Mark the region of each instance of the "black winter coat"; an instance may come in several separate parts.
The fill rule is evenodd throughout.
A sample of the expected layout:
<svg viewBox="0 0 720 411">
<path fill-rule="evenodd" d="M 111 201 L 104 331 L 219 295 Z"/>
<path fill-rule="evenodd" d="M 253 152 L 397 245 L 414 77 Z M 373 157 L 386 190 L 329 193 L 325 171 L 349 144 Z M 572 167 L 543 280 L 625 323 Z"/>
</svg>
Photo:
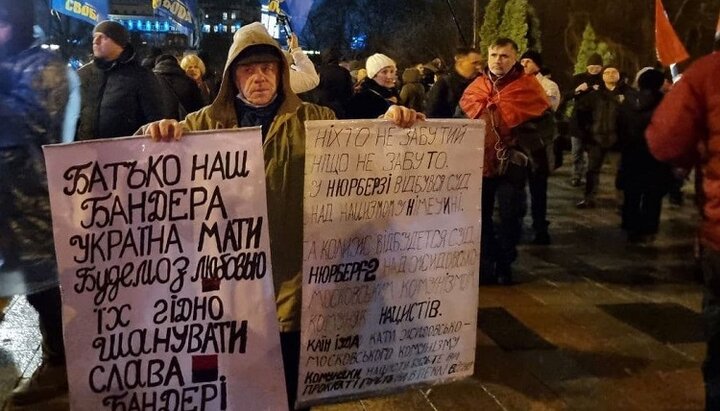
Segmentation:
<svg viewBox="0 0 720 411">
<path fill-rule="evenodd" d="M 347 106 L 347 118 L 352 119 L 376 119 L 387 111 L 390 106 L 399 102 L 399 96 L 396 88 L 389 89 L 381 86 L 375 80 L 367 78 L 362 84 L 361 91 L 352 97 Z"/>
<path fill-rule="evenodd" d="M 322 66 L 318 69 L 318 73 L 320 80 L 318 87 L 313 91 L 316 97 L 317 104 L 331 108 L 335 113 L 338 119 L 345 118 L 345 107 L 352 96 L 353 92 L 353 82 L 349 71 L 337 64 L 327 64 Z"/>
<path fill-rule="evenodd" d="M 128 46 L 116 61 L 108 62 L 96 60 L 81 67 L 78 71 L 81 83 L 81 111 L 75 140 L 84 140 L 132 135 L 144 124 L 161 119 L 165 116 L 161 99 L 162 90 L 158 81 L 151 71 L 140 66 L 136 60 L 132 46 Z"/>
<path fill-rule="evenodd" d="M 430 89 L 427 96 L 425 114 L 430 118 L 453 118 L 460 99 L 464 91 L 473 79 L 466 79 L 453 70 L 450 74 L 442 76 L 433 85 Z"/>
<path fill-rule="evenodd" d="M 620 110 L 619 129 L 621 157 L 617 180 L 617 188 L 625 190 L 667 190 L 672 178 L 672 167 L 655 159 L 650 153 L 645 136 L 645 131 L 650 123 L 653 113 L 662 100 L 663 94 L 659 91 L 642 90 L 630 94 Z"/>
<path fill-rule="evenodd" d="M 196 111 L 203 107 L 203 97 L 200 90 L 195 81 L 188 77 L 175 58 L 171 57 L 158 61 L 153 70 L 159 81 L 162 89 L 162 101 L 164 105 L 164 112 L 168 118 L 173 118 L 179 120 L 183 120 L 186 114 Z"/>
</svg>

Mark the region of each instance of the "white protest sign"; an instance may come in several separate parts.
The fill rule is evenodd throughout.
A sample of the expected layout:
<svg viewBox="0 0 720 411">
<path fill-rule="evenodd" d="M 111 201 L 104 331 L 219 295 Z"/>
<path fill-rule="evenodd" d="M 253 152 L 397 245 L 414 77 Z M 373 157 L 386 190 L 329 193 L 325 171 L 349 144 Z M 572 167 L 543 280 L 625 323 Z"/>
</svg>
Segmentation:
<svg viewBox="0 0 720 411">
<path fill-rule="evenodd" d="M 480 249 L 480 215 L 484 130 L 484 122 L 463 120 L 426 121 L 406 130 L 383 121 L 306 121 L 302 326 L 299 401 L 303 405 L 331 402 L 394 391 L 417 384 L 442 383 L 472 375 L 475 355 L 477 296 Z"/>
<path fill-rule="evenodd" d="M 55 242 L 63 297 L 63 314 L 71 409 L 77 410 L 189 410 L 287 410 L 287 405 L 270 262 L 263 153 L 259 128 L 188 134 L 179 142 L 154 142 L 146 137 L 101 140 L 45 147 Z"/>
</svg>

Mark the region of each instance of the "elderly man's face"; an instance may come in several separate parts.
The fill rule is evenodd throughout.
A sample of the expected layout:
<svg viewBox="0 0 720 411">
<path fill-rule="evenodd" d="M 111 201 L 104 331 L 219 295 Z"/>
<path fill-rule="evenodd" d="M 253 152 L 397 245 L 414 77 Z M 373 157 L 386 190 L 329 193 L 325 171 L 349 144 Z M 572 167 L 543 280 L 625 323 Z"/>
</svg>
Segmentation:
<svg viewBox="0 0 720 411">
<path fill-rule="evenodd" d="M 262 62 L 236 66 L 234 79 L 237 89 L 240 90 L 247 101 L 255 105 L 262 106 L 269 104 L 273 99 L 277 92 L 277 87 L 279 80 L 279 64 L 276 62 Z"/>
<path fill-rule="evenodd" d="M 517 61 L 517 53 L 512 46 L 509 44 L 504 46 L 491 46 L 488 52 L 488 65 L 491 72 L 499 77 L 509 72 Z"/>
</svg>

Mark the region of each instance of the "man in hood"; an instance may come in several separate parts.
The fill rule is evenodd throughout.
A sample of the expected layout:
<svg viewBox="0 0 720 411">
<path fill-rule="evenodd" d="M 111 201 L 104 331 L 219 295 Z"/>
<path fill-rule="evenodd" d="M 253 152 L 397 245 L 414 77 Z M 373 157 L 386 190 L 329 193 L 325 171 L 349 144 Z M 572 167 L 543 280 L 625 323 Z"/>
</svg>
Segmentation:
<svg viewBox="0 0 720 411">
<path fill-rule="evenodd" d="M 293 407 L 297 389 L 300 343 L 300 320 L 302 273 L 302 228 L 305 145 L 304 120 L 335 120 L 335 114 L 328 108 L 302 102 L 291 89 L 288 64 L 276 42 L 261 23 L 256 22 L 243 27 L 235 33 L 228 55 L 218 96 L 211 105 L 188 115 L 183 122 L 167 119 L 149 124 L 142 129 L 143 134 L 149 134 L 154 140 L 180 139 L 183 132 L 257 126 L 261 127 L 263 140 L 274 287 L 281 335 L 281 342 L 289 404 Z M 392 106 L 384 117 L 406 128 L 424 116 L 404 107 Z"/>
<path fill-rule="evenodd" d="M 177 114 L 167 113 L 161 100 L 162 90 L 158 81 L 151 71 L 140 66 L 130 41 L 129 33 L 122 25 L 114 21 L 104 21 L 97 24 L 93 31 L 93 61 L 80 68 L 78 72 L 81 82 L 81 94 L 82 104 L 76 139 L 81 140 L 116 137 L 131 135 L 143 124 Z"/>
<path fill-rule="evenodd" d="M 537 150 L 545 150 L 544 139 L 554 133 L 554 121 L 549 128 L 545 123 L 552 120 L 552 115 L 547 116 L 550 106 L 546 93 L 534 76 L 525 74 L 523 67 L 518 61 L 518 46 L 512 39 L 499 38 L 490 45 L 488 52 L 488 66 L 465 90 L 459 104 L 465 115 L 473 119 L 483 118 L 486 124 L 482 195 L 481 281 L 485 283 L 512 284 L 511 266 L 517 256 L 516 247 L 521 235 L 521 222 L 526 209 L 525 186 L 529 167 L 539 166 L 532 158 Z M 499 225 L 494 224 L 493 217 L 496 200 L 499 206 Z"/>
</svg>

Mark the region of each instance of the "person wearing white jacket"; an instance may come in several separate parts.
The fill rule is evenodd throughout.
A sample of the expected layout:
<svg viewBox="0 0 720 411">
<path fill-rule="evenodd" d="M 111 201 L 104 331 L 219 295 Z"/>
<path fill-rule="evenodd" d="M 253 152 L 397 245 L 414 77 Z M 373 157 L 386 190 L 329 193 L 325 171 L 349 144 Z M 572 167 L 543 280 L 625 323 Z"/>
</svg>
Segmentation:
<svg viewBox="0 0 720 411">
<path fill-rule="evenodd" d="M 304 52 L 299 45 L 298 39 L 295 34 L 291 34 L 288 43 L 289 49 L 286 56 L 290 65 L 290 85 L 293 92 L 297 94 L 306 92 L 315 88 L 319 85 L 320 79 L 313 63 Z"/>
</svg>

